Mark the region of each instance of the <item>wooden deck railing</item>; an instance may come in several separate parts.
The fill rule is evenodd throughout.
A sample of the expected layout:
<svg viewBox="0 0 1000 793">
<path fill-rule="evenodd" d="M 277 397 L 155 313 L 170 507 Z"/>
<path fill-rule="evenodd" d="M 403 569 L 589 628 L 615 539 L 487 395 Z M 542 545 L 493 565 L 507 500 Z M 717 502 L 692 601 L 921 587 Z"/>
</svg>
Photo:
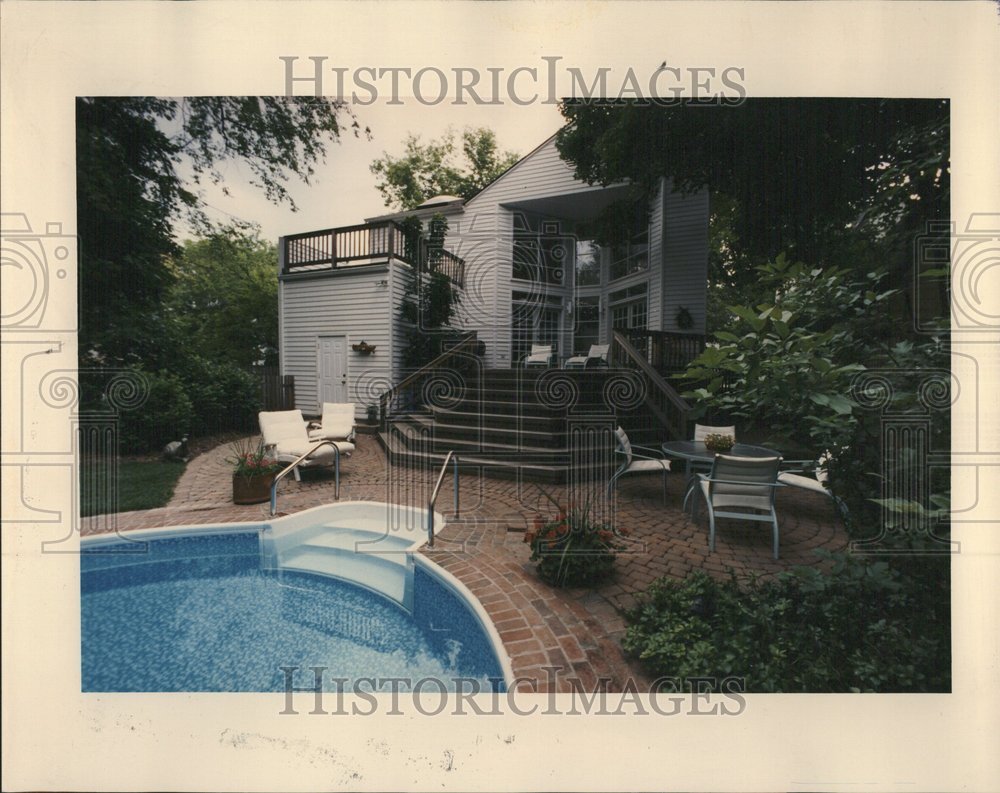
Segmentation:
<svg viewBox="0 0 1000 793">
<path fill-rule="evenodd" d="M 392 221 L 328 229 L 284 236 L 282 274 L 330 270 L 343 267 L 386 262 L 396 260 L 419 266 L 423 272 L 441 271 L 457 285 L 464 284 L 464 260 L 441 248 L 429 251 L 425 240 L 412 238 L 399 224 Z"/>
<path fill-rule="evenodd" d="M 691 407 L 648 361 L 646 354 L 635 348 L 621 330 L 613 330 L 611 347 L 609 351 L 609 362 L 612 367 L 628 368 L 638 374 L 645 388 L 645 405 L 674 440 L 690 438 L 688 428 Z"/>
<path fill-rule="evenodd" d="M 706 337 L 702 335 L 640 329 L 628 329 L 622 331 L 630 344 L 659 374 L 667 376 L 685 371 L 690 363 L 704 351 L 706 344 Z"/>
</svg>

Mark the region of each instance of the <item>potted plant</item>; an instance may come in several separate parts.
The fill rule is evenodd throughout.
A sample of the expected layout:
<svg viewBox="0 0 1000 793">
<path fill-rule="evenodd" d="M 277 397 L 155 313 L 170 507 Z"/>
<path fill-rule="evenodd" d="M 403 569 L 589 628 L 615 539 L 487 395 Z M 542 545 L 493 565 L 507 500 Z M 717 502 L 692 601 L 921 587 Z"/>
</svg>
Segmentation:
<svg viewBox="0 0 1000 793">
<path fill-rule="evenodd" d="M 366 416 L 368 424 L 373 425 L 377 425 L 379 421 L 380 406 L 376 403 L 371 403 L 366 406 Z"/>
<path fill-rule="evenodd" d="M 719 453 L 725 453 L 730 451 L 734 445 L 734 439 L 731 435 L 715 433 L 710 433 L 704 437 L 704 444 L 707 449 Z"/>
<path fill-rule="evenodd" d="M 233 501 L 237 504 L 251 504 L 265 502 L 270 498 L 270 489 L 275 477 L 281 470 L 283 466 L 263 444 L 263 440 L 246 438 L 230 444 L 231 456 L 226 459 L 233 468 Z"/>
<path fill-rule="evenodd" d="M 524 541 L 530 544 L 532 551 L 530 559 L 536 563 L 537 572 L 542 580 L 557 587 L 583 586 L 601 581 L 612 573 L 616 552 L 626 547 L 621 539 L 629 533 L 623 529 L 616 530 L 592 520 L 588 503 L 581 507 L 560 508 L 555 518 L 547 520 L 540 515 L 536 516 L 533 528 L 525 534 Z"/>
</svg>

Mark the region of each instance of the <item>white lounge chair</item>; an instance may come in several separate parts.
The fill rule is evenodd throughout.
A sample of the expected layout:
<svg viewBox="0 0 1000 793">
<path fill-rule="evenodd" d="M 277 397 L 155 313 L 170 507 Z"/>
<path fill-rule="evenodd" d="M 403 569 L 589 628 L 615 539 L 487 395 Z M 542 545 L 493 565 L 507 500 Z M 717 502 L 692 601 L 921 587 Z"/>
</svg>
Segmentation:
<svg viewBox="0 0 1000 793">
<path fill-rule="evenodd" d="M 710 552 L 715 550 L 715 522 L 717 517 L 772 523 L 773 555 L 776 560 L 779 556 L 779 530 L 774 504 L 775 490 L 782 485 L 777 480 L 779 469 L 782 461 L 780 457 L 762 458 L 737 457 L 720 454 L 716 455 L 711 474 L 698 474 L 698 490 L 703 497 L 707 506 L 710 521 L 709 538 Z M 697 518 L 698 497 L 693 502 L 692 517 Z"/>
<path fill-rule="evenodd" d="M 623 460 L 621 465 L 612 476 L 607 488 L 608 497 L 610 498 L 615 482 L 621 477 L 628 474 L 643 473 L 661 473 L 663 478 L 663 497 L 666 504 L 667 490 L 667 473 L 670 469 L 670 462 L 662 457 L 656 450 L 638 446 L 633 447 L 626 433 L 622 428 L 618 427 L 616 431 L 617 446 L 616 453 L 622 456 Z M 642 452 L 635 452 L 636 448 Z"/>
<path fill-rule="evenodd" d="M 531 353 L 523 359 L 523 366 L 526 368 L 531 366 L 550 367 L 554 358 L 552 345 L 532 345 Z"/>
<path fill-rule="evenodd" d="M 272 448 L 276 458 L 281 462 L 291 463 L 310 450 L 319 440 L 310 440 L 300 409 L 282 411 L 264 411 L 259 413 L 259 422 L 265 446 Z M 324 446 L 317 449 L 305 460 L 294 469 L 295 480 L 300 481 L 299 468 L 304 467 L 320 467 L 339 463 L 339 457 L 347 457 L 356 449 L 353 443 L 339 441 L 334 443 L 340 455 L 329 446 Z M 339 464 L 336 469 L 339 487 Z"/>
<path fill-rule="evenodd" d="M 327 440 L 354 442 L 355 430 L 355 403 L 323 403 L 321 426 L 308 432 L 310 440 L 315 441 L 326 439 Z"/>
<path fill-rule="evenodd" d="M 592 345 L 587 355 L 571 357 L 565 361 L 564 368 L 586 368 L 598 366 L 607 366 L 607 356 L 611 345 Z"/>
</svg>

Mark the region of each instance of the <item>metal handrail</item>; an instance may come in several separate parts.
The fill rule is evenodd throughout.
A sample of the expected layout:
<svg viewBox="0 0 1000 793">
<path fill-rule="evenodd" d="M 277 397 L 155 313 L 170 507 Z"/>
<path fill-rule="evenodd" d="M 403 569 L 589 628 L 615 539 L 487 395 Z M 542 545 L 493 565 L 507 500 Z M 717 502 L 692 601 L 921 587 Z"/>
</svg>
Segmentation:
<svg viewBox="0 0 1000 793">
<path fill-rule="evenodd" d="M 325 445 L 329 445 L 334 449 L 335 455 L 335 499 L 339 501 L 340 481 L 340 451 L 335 441 L 323 440 L 318 443 L 291 463 L 278 474 L 272 483 L 270 493 L 270 514 L 273 518 L 276 513 L 276 500 L 277 486 L 284 477 L 318 449 Z"/>
<path fill-rule="evenodd" d="M 459 458 L 453 450 L 448 452 L 443 463 L 437 480 L 428 503 L 427 527 L 429 548 L 434 546 L 434 506 L 449 462 L 454 462 L 454 479 L 453 483 L 454 497 L 454 511 L 457 518 L 459 514 L 460 501 L 459 494 Z"/>
</svg>

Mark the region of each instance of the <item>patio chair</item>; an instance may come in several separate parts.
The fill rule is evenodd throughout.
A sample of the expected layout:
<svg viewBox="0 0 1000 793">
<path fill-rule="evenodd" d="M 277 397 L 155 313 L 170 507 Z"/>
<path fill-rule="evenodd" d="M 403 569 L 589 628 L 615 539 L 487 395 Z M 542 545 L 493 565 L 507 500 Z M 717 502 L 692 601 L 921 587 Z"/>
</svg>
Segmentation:
<svg viewBox="0 0 1000 793">
<path fill-rule="evenodd" d="M 779 529 L 774 504 L 776 488 L 783 486 L 777 479 L 782 459 L 778 457 L 764 458 L 748 458 L 723 455 L 716 455 L 711 474 L 698 474 L 698 489 L 705 501 L 709 516 L 709 550 L 715 551 L 715 525 L 717 517 L 772 523 L 773 553 L 775 559 L 779 558 Z M 692 518 L 696 520 L 699 499 L 695 497 L 692 508 Z"/>
<path fill-rule="evenodd" d="M 552 345 L 539 345 L 533 344 L 531 351 L 523 360 L 523 366 L 527 368 L 532 366 L 547 367 L 551 366 L 554 359 L 553 349 Z"/>
<path fill-rule="evenodd" d="M 685 473 L 687 483 L 684 502 L 684 508 L 686 508 L 687 501 L 693 493 L 698 473 L 707 473 L 711 471 L 712 465 L 700 461 L 688 460 L 686 464 Z M 693 442 L 703 442 L 706 437 L 711 434 L 730 435 L 735 443 L 737 439 L 735 426 L 715 426 L 695 424 Z"/>
<path fill-rule="evenodd" d="M 353 443 L 355 434 L 355 403 L 323 403 L 321 426 L 308 432 L 309 439 L 313 441 L 324 440 L 345 441 Z"/>
<path fill-rule="evenodd" d="M 616 453 L 622 456 L 623 462 L 612 476 L 607 487 L 607 494 L 610 499 L 615 482 L 621 477 L 628 474 L 645 473 L 661 473 L 663 478 L 663 499 L 666 504 L 667 492 L 667 473 L 670 469 L 670 462 L 662 457 L 656 450 L 640 446 L 633 446 L 624 430 L 620 426 L 616 430 L 617 446 Z M 635 452 L 636 448 L 644 453 Z"/>
<path fill-rule="evenodd" d="M 310 440 L 300 409 L 281 411 L 264 411 L 259 413 L 259 422 L 265 446 L 272 448 L 276 458 L 280 462 L 291 463 L 311 449 L 319 440 Z M 328 466 L 337 462 L 338 456 L 331 447 L 325 446 L 318 449 L 294 469 L 295 481 L 301 481 L 299 468 Z M 339 441 L 335 444 L 341 456 L 349 456 L 356 449 L 353 443 Z"/>
<path fill-rule="evenodd" d="M 587 355 L 571 357 L 565 361 L 564 368 L 568 369 L 573 368 L 588 368 L 608 365 L 607 360 L 610 345 L 591 345 Z"/>
<path fill-rule="evenodd" d="M 737 440 L 735 426 L 714 426 L 695 424 L 694 435 L 693 440 L 697 442 L 703 442 L 706 436 L 712 434 L 728 435 L 732 437 L 734 442 Z"/>
<path fill-rule="evenodd" d="M 830 454 L 824 453 L 817 461 L 803 460 L 785 461 L 786 465 L 795 465 L 800 467 L 787 469 L 779 473 L 778 482 L 786 486 L 795 487 L 820 494 L 831 499 L 842 519 L 846 521 L 849 513 L 846 504 L 829 489 L 829 477 L 827 469 Z"/>
</svg>

